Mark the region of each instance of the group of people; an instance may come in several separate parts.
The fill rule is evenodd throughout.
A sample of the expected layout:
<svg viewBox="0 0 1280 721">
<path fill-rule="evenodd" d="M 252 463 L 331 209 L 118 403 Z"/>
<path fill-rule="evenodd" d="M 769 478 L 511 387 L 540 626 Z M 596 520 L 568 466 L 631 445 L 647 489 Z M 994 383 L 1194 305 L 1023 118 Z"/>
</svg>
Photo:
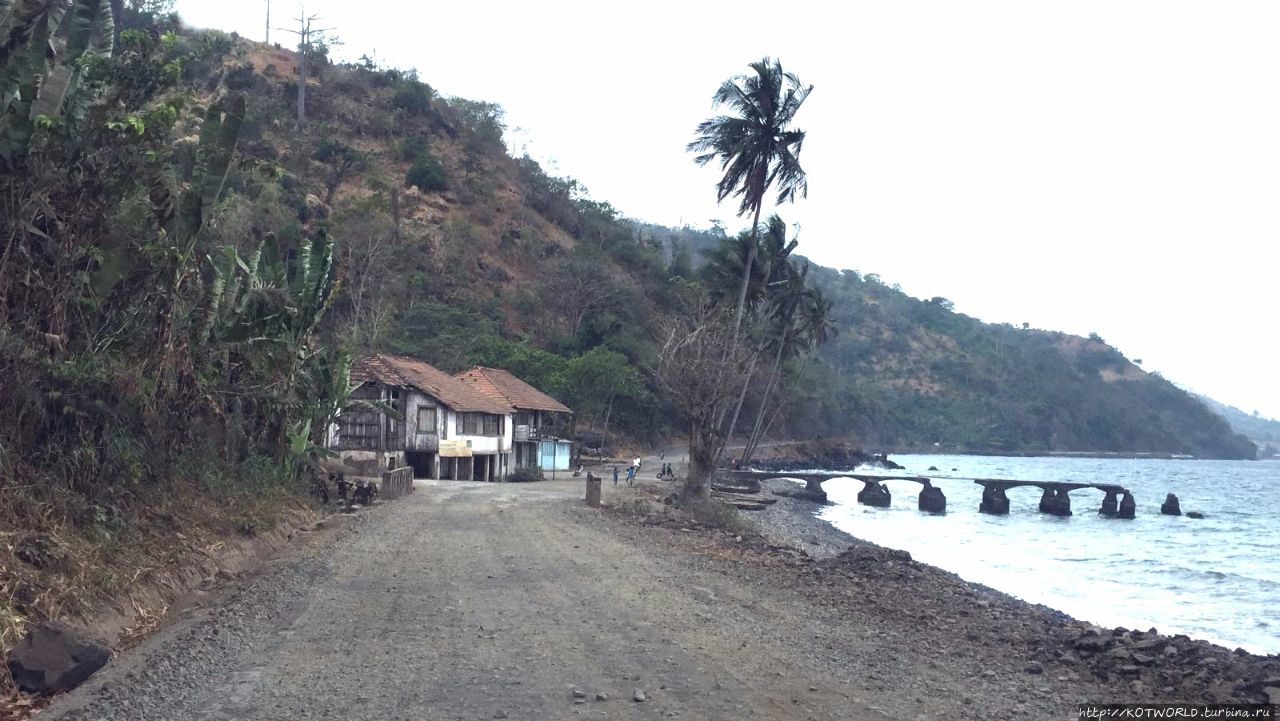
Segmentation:
<svg viewBox="0 0 1280 721">
<path fill-rule="evenodd" d="M 625 470 L 624 476 L 628 486 L 633 485 L 641 467 L 641 458 L 636 457 L 632 462 Z M 674 471 L 672 465 L 665 462 L 665 452 L 660 453 L 661 466 L 657 476 L 659 479 L 668 478 L 674 478 Z M 615 486 L 619 484 L 621 466 L 616 465 L 612 467 L 613 481 Z"/>
<path fill-rule="evenodd" d="M 629 486 L 634 485 L 635 478 L 639 471 L 641 466 L 641 459 L 637 456 L 626 469 L 625 474 L 625 478 Z M 613 481 L 616 487 L 619 482 L 619 466 L 616 465 L 612 467 Z"/>
</svg>

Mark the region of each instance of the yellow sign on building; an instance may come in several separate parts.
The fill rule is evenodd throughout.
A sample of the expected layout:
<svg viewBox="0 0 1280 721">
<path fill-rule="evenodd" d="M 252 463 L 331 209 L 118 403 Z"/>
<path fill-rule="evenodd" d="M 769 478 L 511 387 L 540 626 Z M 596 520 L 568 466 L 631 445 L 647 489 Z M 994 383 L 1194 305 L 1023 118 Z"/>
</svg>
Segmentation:
<svg viewBox="0 0 1280 721">
<path fill-rule="evenodd" d="M 439 443 L 439 457 L 472 457 L 471 447 L 467 441 L 457 440 L 441 440 Z"/>
</svg>

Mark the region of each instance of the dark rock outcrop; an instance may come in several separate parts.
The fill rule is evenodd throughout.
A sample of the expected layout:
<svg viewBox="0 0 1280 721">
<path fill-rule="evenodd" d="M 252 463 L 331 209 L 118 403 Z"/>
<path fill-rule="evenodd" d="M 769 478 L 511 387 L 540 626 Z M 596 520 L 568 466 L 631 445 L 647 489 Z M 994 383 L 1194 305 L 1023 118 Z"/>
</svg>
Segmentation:
<svg viewBox="0 0 1280 721">
<path fill-rule="evenodd" d="M 1169 493 L 1161 507 L 1161 514 L 1166 515 L 1178 516 L 1182 515 L 1179 499 L 1175 494 Z"/>
<path fill-rule="evenodd" d="M 785 454 L 775 457 L 753 459 L 750 464 L 753 469 L 765 471 L 801 471 L 817 469 L 839 471 L 850 471 L 861 466 L 870 466 L 897 470 L 903 467 L 888 458 L 886 454 L 869 454 L 859 449 L 844 445 L 827 442 L 813 442 L 795 445 L 786 449 Z"/>
<path fill-rule="evenodd" d="M 85 681 L 108 661 L 111 655 L 110 648 L 69 627 L 54 622 L 46 622 L 35 625 L 10 653 L 7 662 L 9 672 L 21 690 L 32 693 L 53 693 L 70 690 Z"/>
</svg>

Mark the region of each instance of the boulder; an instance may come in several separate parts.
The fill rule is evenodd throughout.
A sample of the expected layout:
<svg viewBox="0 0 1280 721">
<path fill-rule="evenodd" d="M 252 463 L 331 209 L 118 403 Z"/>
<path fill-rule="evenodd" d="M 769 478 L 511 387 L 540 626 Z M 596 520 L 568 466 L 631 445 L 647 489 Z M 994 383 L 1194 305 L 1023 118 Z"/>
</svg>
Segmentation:
<svg viewBox="0 0 1280 721">
<path fill-rule="evenodd" d="M 1196 519 L 1204 519 L 1206 516 L 1203 512 L 1193 511 L 1185 514 L 1187 518 Z"/>
<path fill-rule="evenodd" d="M 80 632 L 58 623 L 44 622 L 32 627 L 28 634 L 9 654 L 7 664 L 9 672 L 21 690 L 32 693 L 54 693 L 73 689 L 106 664 L 111 655 L 111 649 Z"/>
<path fill-rule="evenodd" d="M 1178 497 L 1174 493 L 1169 493 L 1161 507 L 1161 514 L 1165 515 L 1180 516 L 1182 514 Z"/>
</svg>

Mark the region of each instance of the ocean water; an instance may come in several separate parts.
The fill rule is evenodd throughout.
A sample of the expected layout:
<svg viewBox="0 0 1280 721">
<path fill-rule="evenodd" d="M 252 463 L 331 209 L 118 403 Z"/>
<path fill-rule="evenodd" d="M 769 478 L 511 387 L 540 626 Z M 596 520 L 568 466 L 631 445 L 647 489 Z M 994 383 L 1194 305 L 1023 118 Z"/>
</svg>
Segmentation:
<svg viewBox="0 0 1280 721">
<path fill-rule="evenodd" d="M 914 558 L 1034 603 L 1040 603 L 1097 624 L 1183 634 L 1259 653 L 1280 654 L 1280 462 L 1256 462 L 906 455 L 891 457 L 907 471 L 860 469 L 859 473 L 929 475 L 946 495 L 949 512 L 944 516 L 927 515 L 916 510 L 919 483 L 887 481 L 893 500 L 891 509 L 877 509 L 858 504 L 855 497 L 863 484 L 855 479 L 834 479 L 823 484 L 833 504 L 818 511 L 819 517 L 860 538 L 911 553 Z M 1089 488 L 1070 493 L 1074 516 L 1060 519 L 1037 512 L 1041 489 L 1028 487 L 1009 490 L 1010 516 L 978 514 L 982 488 L 969 479 L 974 477 L 1120 484 L 1133 492 L 1138 510 L 1136 520 L 1109 519 L 1096 514 L 1104 494 Z M 1161 516 L 1158 509 L 1169 491 L 1178 495 L 1183 512 L 1202 511 L 1206 519 Z"/>
</svg>

